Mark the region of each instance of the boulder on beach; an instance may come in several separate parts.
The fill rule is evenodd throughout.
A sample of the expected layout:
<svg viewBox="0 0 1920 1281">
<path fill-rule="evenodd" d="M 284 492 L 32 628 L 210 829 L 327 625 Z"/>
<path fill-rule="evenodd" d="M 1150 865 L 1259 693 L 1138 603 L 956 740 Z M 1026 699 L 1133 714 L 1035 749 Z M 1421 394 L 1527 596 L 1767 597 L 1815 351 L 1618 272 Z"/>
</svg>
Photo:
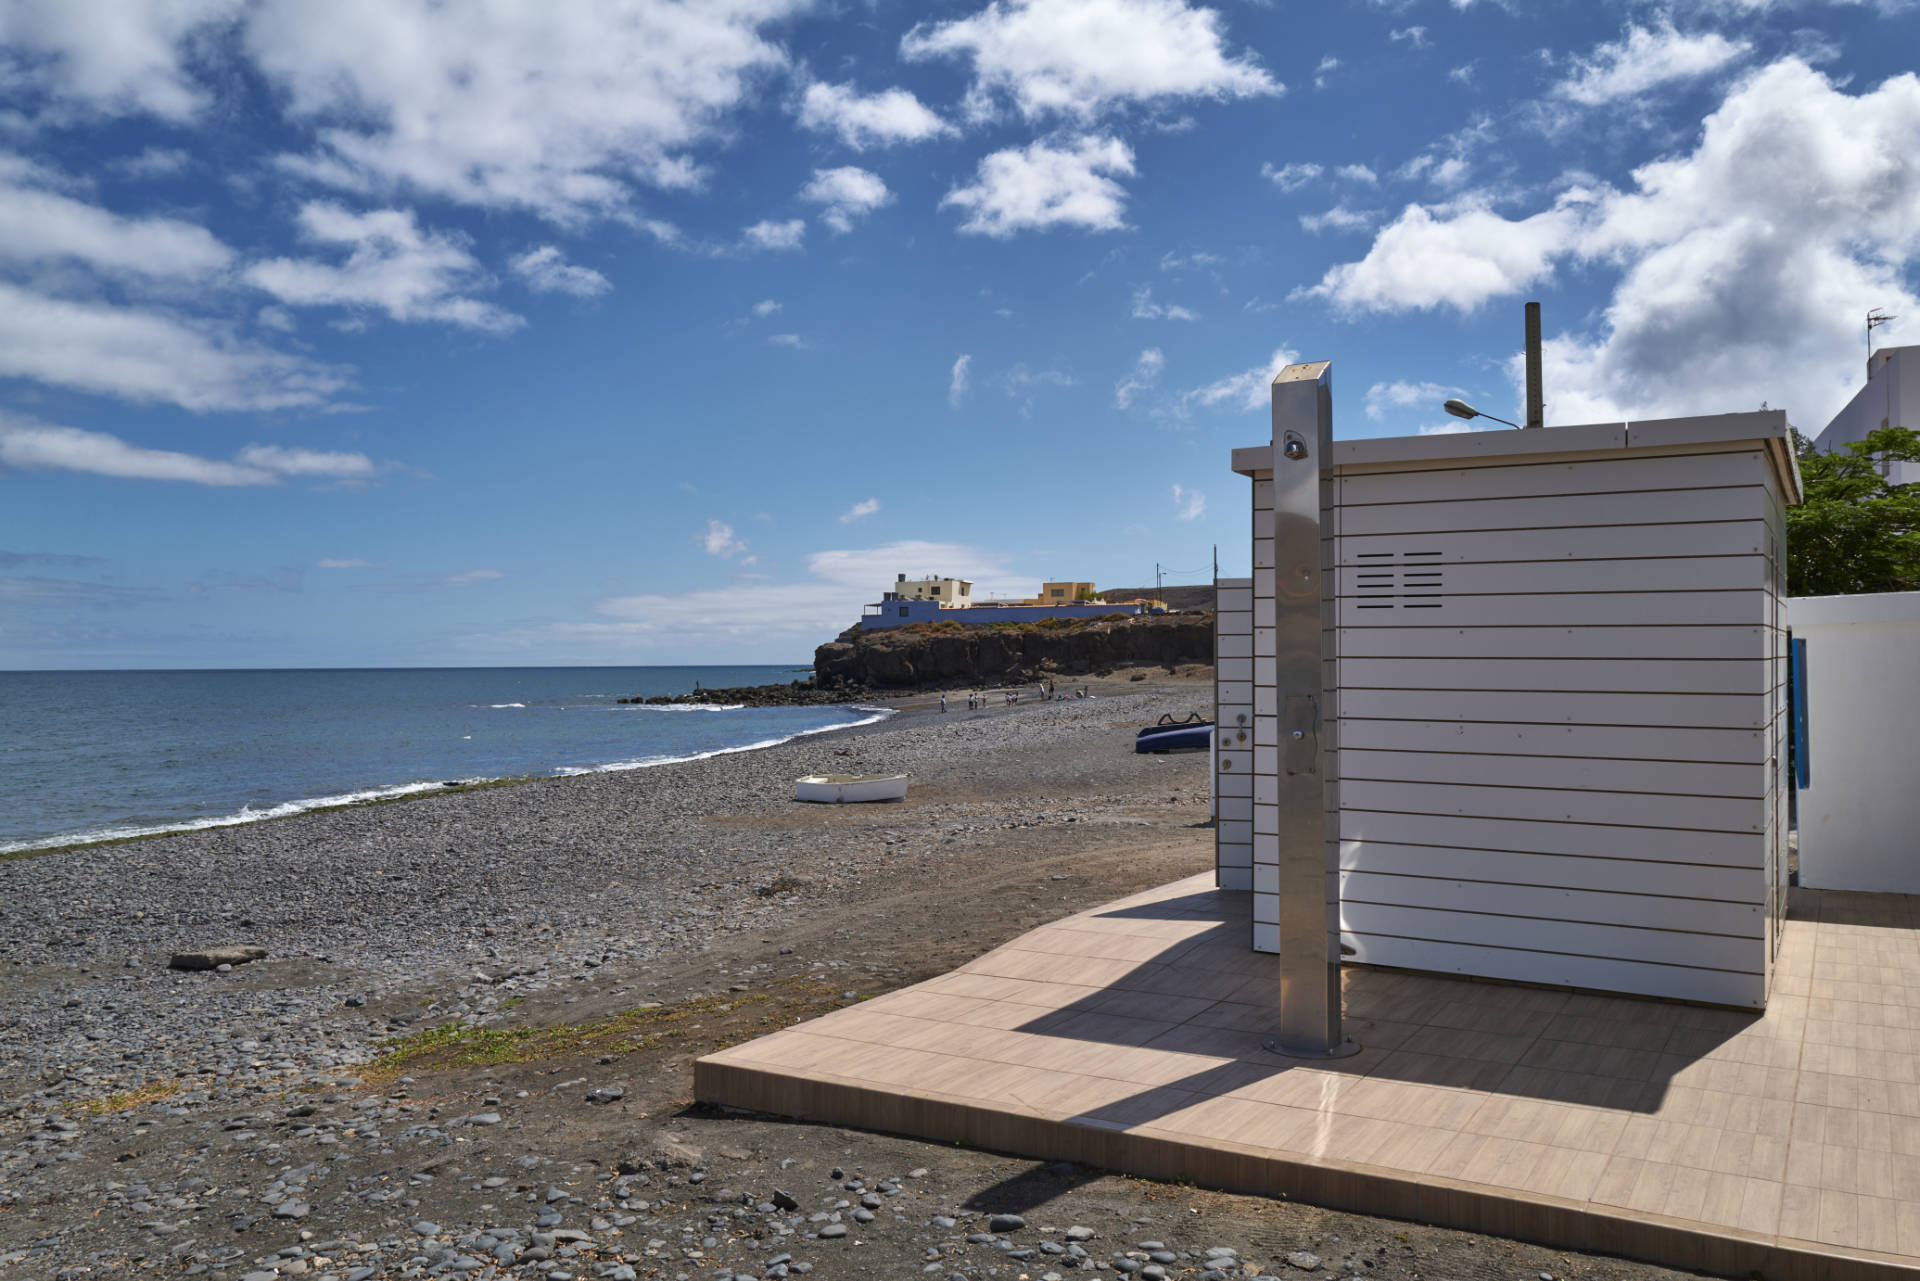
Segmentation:
<svg viewBox="0 0 1920 1281">
<path fill-rule="evenodd" d="M 267 948 L 250 945 L 225 945 L 202 950 L 179 952 L 171 955 L 168 965 L 171 969 L 187 971 L 213 970 L 222 965 L 235 966 L 266 958 L 269 954 Z"/>
</svg>

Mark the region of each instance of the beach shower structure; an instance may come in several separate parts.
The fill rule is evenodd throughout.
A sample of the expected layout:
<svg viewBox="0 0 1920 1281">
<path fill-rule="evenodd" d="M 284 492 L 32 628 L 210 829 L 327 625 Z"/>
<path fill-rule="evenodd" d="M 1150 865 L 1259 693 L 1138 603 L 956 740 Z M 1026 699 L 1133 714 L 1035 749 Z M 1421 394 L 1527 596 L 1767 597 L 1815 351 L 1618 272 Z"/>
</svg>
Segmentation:
<svg viewBox="0 0 1920 1281">
<path fill-rule="evenodd" d="M 1233 452 L 1233 470 L 1251 479 L 1253 577 L 1219 582 L 1215 779 L 1218 883 L 1252 894 L 1252 949 L 1278 955 L 1283 1015 L 1273 1048 L 1302 1056 L 1340 1053 L 1340 961 L 1764 1009 L 1786 905 L 1786 689 L 1784 507 L 1799 502 L 1799 481 L 1783 412 L 1335 441 L 1329 365 L 1291 365 L 1274 379 L 1272 442 Z"/>
</svg>

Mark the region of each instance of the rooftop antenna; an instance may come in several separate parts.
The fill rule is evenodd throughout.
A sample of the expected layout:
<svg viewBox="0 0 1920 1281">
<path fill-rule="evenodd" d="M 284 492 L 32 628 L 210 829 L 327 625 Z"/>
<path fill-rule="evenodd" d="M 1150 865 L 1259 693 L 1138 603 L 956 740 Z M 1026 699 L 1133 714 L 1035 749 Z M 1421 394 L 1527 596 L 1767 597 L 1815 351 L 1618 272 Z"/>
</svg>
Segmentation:
<svg viewBox="0 0 1920 1281">
<path fill-rule="evenodd" d="M 1898 318 L 1896 315 L 1886 314 L 1882 308 L 1874 308 L 1867 313 L 1865 326 L 1868 362 L 1868 378 L 1872 376 L 1871 358 L 1872 354 L 1872 331 L 1880 326 Z"/>
</svg>

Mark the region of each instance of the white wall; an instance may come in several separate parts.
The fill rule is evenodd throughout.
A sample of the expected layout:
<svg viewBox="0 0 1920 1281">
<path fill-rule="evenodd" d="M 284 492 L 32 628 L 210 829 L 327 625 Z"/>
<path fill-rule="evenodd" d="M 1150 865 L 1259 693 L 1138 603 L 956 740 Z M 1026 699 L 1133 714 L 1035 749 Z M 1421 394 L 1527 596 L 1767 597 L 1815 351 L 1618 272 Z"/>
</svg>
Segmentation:
<svg viewBox="0 0 1920 1281">
<path fill-rule="evenodd" d="M 1827 889 L 1920 894 L 1920 592 L 1792 599 L 1790 616 L 1795 638 L 1806 642 L 1810 785 L 1799 793 L 1800 883 Z"/>
<path fill-rule="evenodd" d="M 1225 578 L 1216 581 L 1215 693 L 1214 786 L 1216 825 L 1216 882 L 1222 890 L 1251 891 L 1252 887 L 1252 781 L 1253 685 L 1245 670 L 1253 657 L 1253 579 Z"/>
<path fill-rule="evenodd" d="M 1869 380 L 1816 438 L 1815 445 L 1823 452 L 1837 452 L 1849 443 L 1863 440 L 1868 433 L 1884 425 L 1904 426 L 1920 430 L 1920 345 L 1881 349 L 1873 354 Z M 1888 479 L 1898 484 L 1920 482 L 1920 464 L 1895 462 L 1888 464 Z"/>
</svg>

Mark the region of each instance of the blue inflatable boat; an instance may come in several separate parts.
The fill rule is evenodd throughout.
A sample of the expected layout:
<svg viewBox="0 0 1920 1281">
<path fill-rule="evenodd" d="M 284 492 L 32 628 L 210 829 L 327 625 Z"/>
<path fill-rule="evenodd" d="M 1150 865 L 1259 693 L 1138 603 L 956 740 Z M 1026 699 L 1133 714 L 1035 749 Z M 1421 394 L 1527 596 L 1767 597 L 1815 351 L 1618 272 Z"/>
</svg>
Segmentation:
<svg viewBox="0 0 1920 1281">
<path fill-rule="evenodd" d="M 1207 750 L 1215 724 L 1193 712 L 1185 721 L 1177 721 L 1170 715 L 1163 715 L 1158 724 L 1137 731 L 1135 748 L 1136 754 L 1157 753 L 1179 750 Z"/>
</svg>

